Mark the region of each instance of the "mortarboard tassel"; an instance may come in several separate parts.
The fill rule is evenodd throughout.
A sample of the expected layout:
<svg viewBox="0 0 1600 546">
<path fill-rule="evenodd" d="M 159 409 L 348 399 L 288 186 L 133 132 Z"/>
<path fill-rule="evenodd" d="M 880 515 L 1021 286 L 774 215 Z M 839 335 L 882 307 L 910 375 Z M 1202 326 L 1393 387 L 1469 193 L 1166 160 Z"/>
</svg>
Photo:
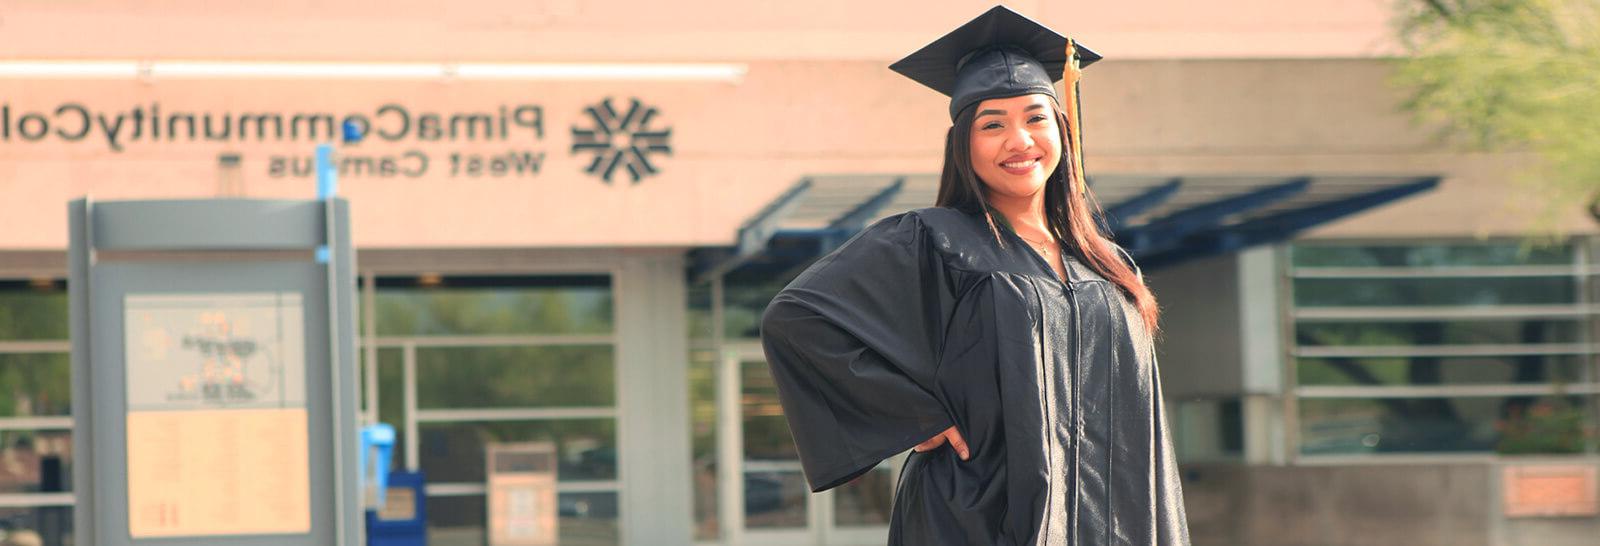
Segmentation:
<svg viewBox="0 0 1600 546">
<path fill-rule="evenodd" d="M 1065 89 L 1065 102 L 1063 106 L 1066 112 L 1068 128 L 1069 175 L 1072 188 L 1079 193 L 1086 191 L 1085 176 L 1083 168 L 1079 94 L 1078 84 L 1082 74 L 1074 40 L 1068 37 L 1066 51 L 1067 62 L 1064 67 L 1063 82 Z"/>
</svg>

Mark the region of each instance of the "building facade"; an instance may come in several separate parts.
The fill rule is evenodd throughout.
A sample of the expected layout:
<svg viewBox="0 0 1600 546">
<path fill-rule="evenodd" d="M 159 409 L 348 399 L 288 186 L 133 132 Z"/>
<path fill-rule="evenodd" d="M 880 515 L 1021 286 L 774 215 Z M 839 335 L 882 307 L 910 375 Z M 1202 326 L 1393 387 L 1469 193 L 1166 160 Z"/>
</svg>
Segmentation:
<svg viewBox="0 0 1600 546">
<path fill-rule="evenodd" d="M 0 21 L 0 255 L 0 518 L 65 543 L 71 537 L 71 459 L 66 291 L 68 199 L 311 198 L 315 147 L 355 125 L 366 137 L 337 147 L 341 194 L 351 201 L 360 291 L 365 418 L 397 427 L 396 466 L 425 472 L 433 544 L 483 544 L 486 519 L 484 452 L 490 444 L 548 440 L 557 446 L 561 544 L 881 544 L 898 460 L 834 492 L 808 495 L 758 346 L 757 317 L 771 295 L 830 242 L 800 250 L 778 244 L 801 228 L 844 237 L 862 200 L 828 201 L 875 180 L 897 180 L 894 193 L 855 221 L 933 203 L 928 181 L 939 171 L 947 122 L 944 98 L 886 70 L 888 63 L 988 7 L 982 2 L 674 2 L 481 2 L 129 6 L 105 1 L 6 7 Z M 1302 198 L 1329 199 L 1358 190 L 1339 181 L 1435 179 L 1427 189 L 1243 248 L 1187 257 L 1146 271 L 1167 315 L 1160 356 L 1197 544 L 1379 543 L 1456 544 L 1572 543 L 1600 532 L 1594 506 L 1596 380 L 1593 222 L 1576 207 L 1537 225 L 1520 178 L 1531 157 L 1458 151 L 1400 109 L 1404 91 L 1389 84 L 1394 50 L 1385 2 L 1235 2 L 1227 9 L 1156 0 L 1111 6 L 1016 1 L 1009 4 L 1105 54 L 1083 79 L 1086 165 L 1100 195 L 1138 195 L 1118 180 L 1186 180 L 1177 200 L 1197 206 L 1239 194 L 1235 180 L 1312 180 Z M 1508 514 L 1511 460 L 1589 468 L 1567 515 L 1530 519 Z M 1522 244 L 1540 224 L 1569 235 L 1543 247 Z M 1141 219 L 1155 222 L 1181 211 L 1150 209 Z"/>
</svg>

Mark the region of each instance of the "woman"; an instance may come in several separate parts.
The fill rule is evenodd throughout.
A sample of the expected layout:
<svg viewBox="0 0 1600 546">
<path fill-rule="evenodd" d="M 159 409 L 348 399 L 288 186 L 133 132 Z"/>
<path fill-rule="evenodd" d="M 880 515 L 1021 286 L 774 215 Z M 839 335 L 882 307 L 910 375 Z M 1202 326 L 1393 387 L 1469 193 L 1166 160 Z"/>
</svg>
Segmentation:
<svg viewBox="0 0 1600 546">
<path fill-rule="evenodd" d="M 914 447 L 901 475 L 891 519 L 890 543 L 911 545 L 1046 544 L 1189 544 L 1182 497 L 1156 373 L 1152 336 L 1157 318 L 1156 304 L 1137 271 L 1095 227 L 1078 157 L 1076 70 L 1100 57 L 1004 7 L 997 7 L 890 67 L 953 98 L 938 206 L 885 218 L 812 266 L 776 296 L 763 317 L 763 342 L 808 481 L 816 492 L 845 483 L 889 457 Z M 1067 101 L 1057 99 L 1053 81 L 1067 74 Z"/>
</svg>

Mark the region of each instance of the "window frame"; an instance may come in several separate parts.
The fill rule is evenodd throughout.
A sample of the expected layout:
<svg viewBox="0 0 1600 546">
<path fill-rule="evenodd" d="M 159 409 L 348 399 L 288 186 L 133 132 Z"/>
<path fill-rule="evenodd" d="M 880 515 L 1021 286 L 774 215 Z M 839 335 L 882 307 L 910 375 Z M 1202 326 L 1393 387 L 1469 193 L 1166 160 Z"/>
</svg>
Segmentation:
<svg viewBox="0 0 1600 546">
<path fill-rule="evenodd" d="M 1289 243 L 1280 255 L 1283 324 L 1285 396 L 1284 442 L 1292 464 L 1344 464 L 1356 462 L 1384 463 L 1415 460 L 1430 461 L 1494 459 L 1500 455 L 1493 451 L 1465 452 L 1384 452 L 1341 454 L 1309 454 L 1303 453 L 1301 400 L 1344 399 L 1507 397 L 1512 396 L 1577 396 L 1591 424 L 1600 422 L 1600 339 L 1600 303 L 1597 299 L 1595 275 L 1600 275 L 1595 238 L 1573 237 L 1560 243 L 1571 247 L 1571 264 L 1535 264 L 1402 267 L 1297 266 L 1294 261 L 1295 249 L 1310 246 L 1358 246 L 1497 245 L 1521 244 L 1511 239 L 1331 239 Z M 1475 384 L 1344 386 L 1300 384 L 1299 371 L 1301 357 L 1558 356 L 1573 355 L 1587 360 L 1579 369 L 1580 381 L 1562 384 Z M 1561 304 L 1358 306 L 1298 306 L 1294 292 L 1298 279 L 1465 279 L 1534 277 L 1573 278 L 1576 301 Z M 1461 321 L 1522 318 L 1564 318 L 1584 321 L 1580 343 L 1357 346 L 1301 346 L 1295 334 L 1301 322 L 1400 321 Z M 1600 448 L 1591 436 L 1582 455 L 1593 456 Z"/>
</svg>

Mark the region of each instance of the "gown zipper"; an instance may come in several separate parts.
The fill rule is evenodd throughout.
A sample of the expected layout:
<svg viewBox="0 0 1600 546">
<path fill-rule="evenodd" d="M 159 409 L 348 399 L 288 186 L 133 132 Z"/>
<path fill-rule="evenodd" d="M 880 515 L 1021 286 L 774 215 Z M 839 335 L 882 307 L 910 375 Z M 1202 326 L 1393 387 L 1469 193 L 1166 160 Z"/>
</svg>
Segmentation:
<svg viewBox="0 0 1600 546">
<path fill-rule="evenodd" d="M 1023 244 L 1026 253 L 1031 255 L 1036 265 L 1041 266 L 1051 280 L 1065 292 L 1072 331 L 1072 346 L 1069 352 L 1066 366 L 1071 384 L 1069 435 L 1075 440 L 1082 429 L 1081 414 L 1076 402 L 1080 397 L 1080 354 L 1082 346 L 1080 320 L 1074 287 L 1071 281 L 1070 267 L 1063 256 L 1062 265 L 1066 278 L 1056 275 L 1053 267 L 1037 252 L 1027 245 Z M 1064 499 L 1068 504 L 1068 529 L 1064 530 L 1065 541 L 1069 546 L 1078 542 L 1076 534 L 1079 518 L 1078 473 L 1080 462 L 1079 442 L 1071 441 L 1071 459 L 1068 465 L 1069 482 L 1071 486 L 1072 498 Z M 1048 443 L 1051 454 L 1055 451 L 1058 442 L 1053 426 Z M 1040 530 L 1039 540 L 1047 539 L 1049 516 L 1045 515 L 1045 528 Z M 1022 243 L 1021 237 L 1011 230 L 1005 230 L 1015 242 Z M 1039 305 L 1041 309 L 1041 320 L 1045 319 L 1043 308 L 1045 301 L 1041 294 Z M 1055 407 L 1055 398 L 1051 396 L 1049 407 Z M 1063 245 L 1057 242 L 1057 252 L 1061 251 Z M 1058 478 L 1052 473 L 1048 479 L 1054 481 Z"/>
</svg>

